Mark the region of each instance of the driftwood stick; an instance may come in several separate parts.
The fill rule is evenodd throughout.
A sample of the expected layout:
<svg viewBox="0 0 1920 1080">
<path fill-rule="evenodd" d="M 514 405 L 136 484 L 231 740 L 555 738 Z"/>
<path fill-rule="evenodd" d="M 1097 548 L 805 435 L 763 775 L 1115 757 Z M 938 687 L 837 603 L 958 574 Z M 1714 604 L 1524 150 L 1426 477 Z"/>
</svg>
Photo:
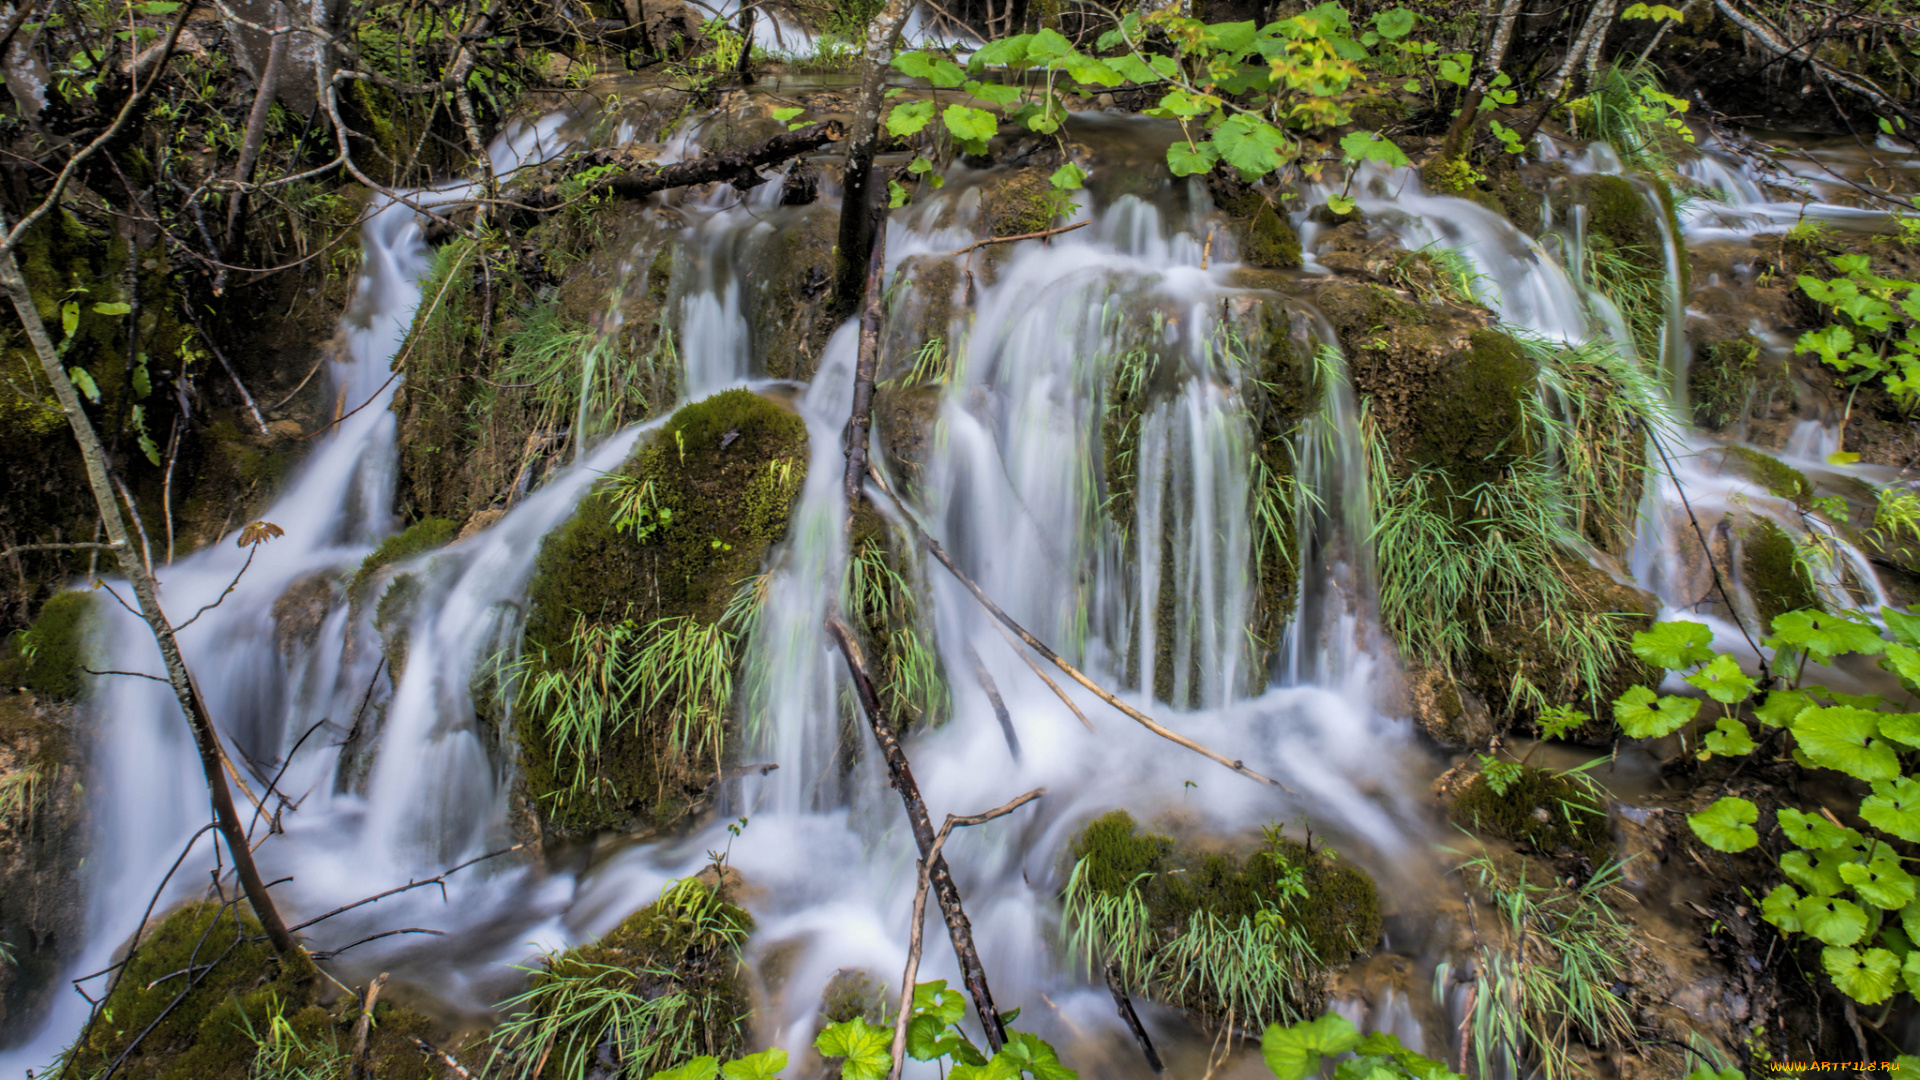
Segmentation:
<svg viewBox="0 0 1920 1080">
<path fill-rule="evenodd" d="M 1008 709 L 982 659 L 969 642 L 966 646 L 966 652 L 977 679 L 991 704 L 1015 763 L 1021 759 L 1020 745 Z"/>
<path fill-rule="evenodd" d="M 368 1074 L 367 1059 L 369 1037 L 374 1009 L 378 998 L 388 978 L 388 974 L 383 972 L 373 979 L 367 990 L 354 1030 L 354 1047 L 351 1068 L 353 1080 L 365 1080 Z"/>
<path fill-rule="evenodd" d="M 464 1080 L 472 1080 L 473 1074 L 456 1059 L 449 1054 L 417 1037 L 412 1040 L 421 1052 L 431 1058 L 438 1058 L 446 1067 Z"/>
<path fill-rule="evenodd" d="M 1284 784 L 1247 767 L 1242 760 L 1229 758 L 1156 722 L 1150 717 L 1126 704 L 1075 668 L 1044 643 L 1029 633 L 1002 610 L 955 564 L 937 541 L 924 531 L 899 497 L 876 470 L 869 468 L 869 475 L 899 508 L 903 518 L 925 546 L 986 609 L 995 618 L 1029 647 L 1053 664 L 1069 677 L 1122 713 L 1161 737 L 1184 747 L 1253 780 L 1291 792 Z"/>
<path fill-rule="evenodd" d="M 466 867 L 523 849 L 524 844 L 518 844 L 511 847 L 498 850 L 472 858 L 430 878 L 413 881 L 340 907 L 290 928 L 295 931 L 311 926 L 343 913 L 393 895 L 429 885 L 439 885 L 444 892 L 446 878 Z"/>
<path fill-rule="evenodd" d="M 956 257 L 967 254 L 982 247 L 1031 239 L 1041 239 L 1073 231 L 1090 225 L 1090 220 L 1064 226 L 1021 234 L 1002 237 L 991 237 L 977 241 L 960 249 L 945 253 L 944 257 Z"/>
<path fill-rule="evenodd" d="M 632 198 L 667 189 L 719 181 L 737 182 L 743 186 L 752 186 L 761 180 L 756 170 L 816 150 L 843 137 L 844 128 L 839 121 L 828 120 L 774 136 L 734 153 L 708 155 L 671 165 L 644 165 L 598 183 L 581 195 L 602 192 Z M 523 193 L 518 199 L 519 205 L 536 210 L 551 209 L 567 201 L 556 184 Z M 575 157 L 569 164 L 581 169 L 605 163 L 598 155 L 613 152 L 589 152 Z"/>
<path fill-rule="evenodd" d="M 996 623 L 996 627 L 1007 641 L 1013 650 L 1028 667 L 1066 706 L 1089 732 L 1097 731 L 1096 727 L 1066 692 L 1046 674 L 1020 642 L 1003 625 Z"/>
<path fill-rule="evenodd" d="M 1139 1045 L 1148 1064 L 1156 1074 L 1164 1073 L 1164 1066 L 1151 1042 L 1150 1038 L 1140 1021 L 1122 982 L 1117 964 L 1110 959 L 1105 966 L 1105 980 L 1121 1017 Z"/>
<path fill-rule="evenodd" d="M 853 515 L 862 497 L 864 474 L 867 470 L 873 396 L 883 320 L 885 241 L 886 229 L 882 226 L 874 231 L 859 332 L 853 400 L 846 436 L 844 487 L 850 528 Z"/>
<path fill-rule="evenodd" d="M 955 826 L 978 825 L 1005 815 L 1043 795 L 1045 789 L 1034 789 L 999 807 L 979 815 L 962 816 L 948 815 L 927 856 L 920 860 L 910 933 L 909 953 L 903 974 L 900 1005 L 897 1012 L 891 1052 L 893 1062 L 888 1080 L 899 1080 L 904 1063 L 907 1034 L 913 1003 L 919 961 L 922 947 L 925 906 L 930 884 L 930 868 Z"/>
<path fill-rule="evenodd" d="M 825 626 L 845 657 L 859 700 L 887 763 L 890 783 L 901 796 L 922 858 L 928 862 L 927 872 L 944 918 L 966 984 L 992 1053 L 997 1053 L 1005 1041 L 1005 1028 L 993 1003 L 956 884 L 943 857 L 933 850 L 936 839 L 925 804 L 893 727 L 884 712 L 854 634 L 837 613 L 829 613 Z"/>
</svg>

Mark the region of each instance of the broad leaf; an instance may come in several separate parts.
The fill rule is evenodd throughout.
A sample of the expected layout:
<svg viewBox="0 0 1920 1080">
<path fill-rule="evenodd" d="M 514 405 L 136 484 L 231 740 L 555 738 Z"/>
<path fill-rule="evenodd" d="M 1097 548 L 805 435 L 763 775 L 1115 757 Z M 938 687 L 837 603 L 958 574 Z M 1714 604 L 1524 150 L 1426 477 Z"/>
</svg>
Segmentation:
<svg viewBox="0 0 1920 1080">
<path fill-rule="evenodd" d="M 1813 698 L 1806 691 L 1792 690 L 1775 690 L 1768 692 L 1764 703 L 1754 710 L 1757 718 L 1768 727 L 1784 727 L 1803 712 L 1815 705 Z"/>
<path fill-rule="evenodd" d="M 890 1052 L 891 1030 L 868 1024 L 861 1016 L 849 1020 L 829 1025 L 816 1037 L 815 1048 L 825 1058 L 845 1058 L 840 1067 L 843 1080 L 880 1080 L 887 1075 L 892 1063 Z"/>
<path fill-rule="evenodd" d="M 1712 631 L 1706 625 L 1689 621 L 1670 621 L 1658 623 L 1645 631 L 1635 632 L 1632 641 L 1632 650 L 1640 659 L 1664 668 L 1679 670 L 1705 662 L 1712 656 Z"/>
<path fill-rule="evenodd" d="M 1825 861 L 1818 863 L 1805 851 L 1793 851 L 1782 854 L 1779 860 L 1779 866 L 1789 879 L 1814 895 L 1827 896 L 1837 893 L 1845 887 L 1844 881 L 1839 877 L 1836 865 Z"/>
<path fill-rule="evenodd" d="M 931 121 L 934 115 L 934 102 L 925 100 L 895 105 L 889 112 L 886 121 L 887 132 L 894 137 L 909 137 L 923 130 Z"/>
<path fill-rule="evenodd" d="M 788 1065 L 789 1055 L 785 1050 L 774 1048 L 741 1058 L 723 1065 L 720 1071 L 725 1080 L 777 1080 L 779 1073 Z"/>
<path fill-rule="evenodd" d="M 1869 824 L 1891 835 L 1913 842 L 1920 842 L 1920 782 L 1904 776 L 1892 781 L 1873 784 L 1873 791 L 1860 805 L 1860 816 Z"/>
<path fill-rule="evenodd" d="M 96 405 L 100 403 L 101 398 L 100 391 L 94 379 L 86 369 L 76 366 L 68 369 L 68 376 L 77 392 Z"/>
<path fill-rule="evenodd" d="M 1242 113 L 1230 118 L 1214 132 L 1213 142 L 1219 149 L 1223 160 L 1235 167 L 1244 179 L 1253 180 L 1271 173 L 1287 162 L 1291 145 L 1284 135 L 1271 125 Z"/>
<path fill-rule="evenodd" d="M 1036 1035 L 1028 1032 L 1010 1032 L 1001 1053 L 1017 1060 L 1022 1070 L 1038 1080 L 1077 1080 L 1077 1073 L 1060 1062 L 1054 1048 Z"/>
<path fill-rule="evenodd" d="M 1397 145 L 1373 132 L 1356 131 L 1344 137 L 1340 145 L 1347 158 L 1354 161 L 1377 161 L 1391 167 L 1404 167 L 1410 164 L 1409 159 Z"/>
<path fill-rule="evenodd" d="M 1081 189 L 1087 174 L 1079 166 L 1072 162 L 1067 162 L 1049 176 L 1051 185 L 1059 190 L 1068 191 Z"/>
<path fill-rule="evenodd" d="M 1837 770 L 1867 782 L 1890 780 L 1900 775 L 1898 760 L 1892 748 L 1874 736 L 1880 731 L 1880 714 L 1847 706 L 1808 709 L 1793 721 L 1791 730 L 1805 756 L 1817 765 Z"/>
<path fill-rule="evenodd" d="M 910 77 L 927 79 L 937 87 L 946 88 L 959 87 L 965 79 L 965 73 L 950 60 L 934 54 L 917 51 L 908 51 L 896 55 L 892 62 L 894 67 Z"/>
<path fill-rule="evenodd" d="M 1021 91 L 1019 87 L 996 83 L 986 83 L 975 80 L 968 80 L 962 89 L 971 96 L 1005 106 L 1021 98 Z"/>
<path fill-rule="evenodd" d="M 1703 741 L 1704 748 L 1710 754 L 1730 756 L 1743 756 L 1753 751 L 1755 745 L 1744 723 L 1732 717 L 1722 717 L 1716 723 L 1715 730 L 1707 734 Z"/>
<path fill-rule="evenodd" d="M 1879 610 L 1888 630 L 1896 640 L 1909 646 L 1920 648 L 1920 615 L 1914 615 L 1896 608 L 1891 605 L 1886 605 Z"/>
<path fill-rule="evenodd" d="M 998 121 L 993 114 L 984 110 L 952 103 L 942 112 L 942 119 L 946 127 L 956 138 L 966 141 L 983 142 L 992 138 L 997 133 Z"/>
<path fill-rule="evenodd" d="M 1721 798 L 1701 813 L 1689 815 L 1687 819 L 1692 831 L 1708 846 L 1723 852 L 1737 852 L 1749 849 L 1757 845 L 1759 838 L 1753 824 L 1758 820 L 1758 810 L 1754 803 L 1742 798 L 1729 796 Z"/>
<path fill-rule="evenodd" d="M 652 1074 L 651 1080 L 712 1080 L 720 1072 L 717 1060 L 714 1056 L 703 1056 L 694 1058 L 675 1068 Z"/>
<path fill-rule="evenodd" d="M 1920 748 L 1920 714 L 1910 713 L 1879 714 L 1879 731 L 1882 736 L 1911 748 Z"/>
<path fill-rule="evenodd" d="M 1284 1027 L 1278 1024 L 1269 1025 L 1262 1036 L 1262 1057 L 1278 1080 L 1301 1080 L 1318 1071 L 1322 1057 L 1342 1053 L 1352 1049 L 1360 1042 L 1359 1034 L 1350 1021 L 1336 1013 L 1330 1013 L 1315 1020 Z"/>
<path fill-rule="evenodd" d="M 1615 720 L 1629 737 L 1638 739 L 1663 737 L 1685 725 L 1697 714 L 1701 703 L 1696 699 L 1661 696 L 1642 686 L 1633 686 L 1614 702 Z"/>
<path fill-rule="evenodd" d="M 1741 702 L 1751 695 L 1755 687 L 1754 681 L 1743 673 L 1737 661 L 1727 654 L 1718 654 L 1697 670 L 1685 677 L 1686 681 L 1703 691 L 1714 700 L 1729 705 Z"/>
<path fill-rule="evenodd" d="M 1027 47 L 1027 57 L 1033 60 L 1048 59 L 1064 56 L 1073 51 L 1070 42 L 1056 30 L 1048 28 L 1035 33 Z"/>
<path fill-rule="evenodd" d="M 1338 216 L 1345 216 L 1354 213 L 1357 208 L 1357 203 L 1352 197 L 1337 193 L 1328 195 L 1325 201 L 1329 211 Z"/>
<path fill-rule="evenodd" d="M 1801 930 L 1796 907 L 1801 895 L 1790 885 L 1780 884 L 1763 899 L 1761 907 L 1762 918 L 1785 933 L 1795 933 Z"/>
<path fill-rule="evenodd" d="M 1920 997 L 1920 949 L 1910 951 L 1906 954 L 1902 970 L 1903 980 L 1909 992 Z"/>
<path fill-rule="evenodd" d="M 1207 173 L 1220 158 L 1219 149 L 1211 141 L 1198 144 L 1197 150 L 1184 141 L 1176 141 L 1168 147 L 1167 158 L 1170 171 L 1177 177 Z"/>
<path fill-rule="evenodd" d="M 108 316 L 123 316 L 129 314 L 132 309 L 130 304 L 123 302 L 97 302 L 91 308 L 96 313 Z"/>
<path fill-rule="evenodd" d="M 1878 1004 L 1893 994 L 1899 981 L 1901 966 L 1895 955 L 1886 949 L 1872 948 L 1862 950 L 1840 947 L 1828 947 L 1821 952 L 1823 965 L 1838 988 L 1862 1004 Z"/>
<path fill-rule="evenodd" d="M 1021 1074 L 1021 1067 L 1018 1060 L 1003 1052 L 995 1055 L 992 1060 L 978 1064 L 964 1064 L 953 1067 L 948 1074 L 949 1080 L 1018 1080 Z"/>
<path fill-rule="evenodd" d="M 1392 9 L 1376 14 L 1373 18 L 1374 27 L 1381 37 L 1391 41 L 1406 37 L 1414 27 L 1417 17 L 1414 12 L 1402 7 Z"/>
<path fill-rule="evenodd" d="M 1857 832 L 1834 825 L 1818 814 L 1807 814 L 1791 808 L 1782 808 L 1777 813 L 1777 820 L 1786 839 L 1797 847 L 1813 851 L 1825 851 L 1846 847 L 1861 839 Z"/>
<path fill-rule="evenodd" d="M 1885 647 L 1877 628 L 1870 624 L 1819 611 L 1802 610 L 1782 613 L 1773 620 L 1774 635 L 1789 645 L 1804 647 L 1823 661 L 1848 653 L 1878 654 Z"/>
<path fill-rule="evenodd" d="M 1883 910 L 1898 910 L 1914 900 L 1916 891 L 1914 878 L 1901 868 L 1899 858 L 1881 845 L 1874 857 L 1864 862 L 1845 863 L 1837 868 L 1841 878 L 1850 885 L 1863 901 Z"/>
<path fill-rule="evenodd" d="M 1851 901 L 1835 896 L 1808 896 L 1797 902 L 1796 911 L 1804 931 L 1828 945 L 1839 946 L 1852 945 L 1864 935 L 1870 920 L 1863 909 Z"/>
</svg>

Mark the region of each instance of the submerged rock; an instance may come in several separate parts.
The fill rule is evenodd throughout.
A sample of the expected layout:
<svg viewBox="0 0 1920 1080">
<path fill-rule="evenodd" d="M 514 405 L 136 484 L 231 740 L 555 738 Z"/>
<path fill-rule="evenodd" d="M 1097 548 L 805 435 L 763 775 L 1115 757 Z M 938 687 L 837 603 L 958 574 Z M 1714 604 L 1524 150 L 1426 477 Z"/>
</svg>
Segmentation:
<svg viewBox="0 0 1920 1080">
<path fill-rule="evenodd" d="M 74 712 L 35 705 L 30 695 L 0 692 L 0 945 L 6 949 L 6 962 L 0 964 L 0 1041 L 24 1035 L 56 991 L 58 977 L 82 944 L 86 907 L 80 872 L 84 860 L 88 810 L 79 750 L 72 727 Z"/>
</svg>

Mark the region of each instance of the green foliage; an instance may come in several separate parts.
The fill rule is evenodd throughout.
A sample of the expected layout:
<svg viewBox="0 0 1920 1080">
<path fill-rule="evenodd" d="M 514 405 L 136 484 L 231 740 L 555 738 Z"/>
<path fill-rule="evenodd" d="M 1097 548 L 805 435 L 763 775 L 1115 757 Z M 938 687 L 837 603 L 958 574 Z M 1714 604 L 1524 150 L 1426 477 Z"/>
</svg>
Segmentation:
<svg viewBox="0 0 1920 1080">
<path fill-rule="evenodd" d="M 1460 869 L 1476 871 L 1480 887 L 1490 894 L 1511 951 L 1499 951 L 1480 941 L 1478 963 L 1458 976 L 1473 986 L 1471 1011 L 1463 1021 L 1463 1033 L 1474 1052 L 1478 1075 L 1536 1075 L 1546 1080 L 1581 1074 L 1569 1047 L 1577 1040 L 1595 1048 L 1631 1044 L 1636 1027 L 1627 1002 L 1614 991 L 1633 933 L 1602 899 L 1619 881 L 1619 863 L 1607 862 L 1579 886 L 1539 886 L 1529 883 L 1523 866 L 1512 881 L 1499 874 L 1489 860 L 1478 858 Z M 1446 989 L 1456 977 L 1451 963 L 1442 963 L 1435 974 L 1435 993 L 1444 1006 Z"/>
<path fill-rule="evenodd" d="M 1068 948 L 1093 970 L 1112 959 L 1128 987 L 1205 1016 L 1297 1020 L 1316 1008 L 1313 973 L 1323 965 L 1344 963 L 1372 946 L 1381 931 L 1377 895 L 1371 879 L 1325 847 L 1312 851 L 1270 826 L 1261 847 L 1243 860 L 1219 853 L 1203 853 L 1165 837 L 1141 832 L 1129 814 L 1117 810 L 1088 824 L 1069 847 L 1073 867 L 1062 899 Z"/>
<path fill-rule="evenodd" d="M 1322 1017 L 1285 1026 L 1274 1022 L 1263 1033 L 1261 1045 L 1263 1059 L 1278 1080 L 1301 1080 L 1322 1074 L 1324 1059 L 1352 1052 L 1355 1056 L 1339 1062 L 1334 1073 L 1335 1080 L 1462 1080 L 1442 1064 L 1406 1049 L 1392 1033 L 1377 1033 L 1362 1037 L 1349 1020 L 1334 1012 Z"/>
<path fill-rule="evenodd" d="M 1623 161 L 1652 171 L 1667 171 L 1677 146 L 1693 144 L 1694 138 L 1684 119 L 1690 102 L 1666 93 L 1660 86 L 1657 69 L 1651 64 L 1623 66 L 1610 65 L 1595 88 L 1588 95 L 1568 103 L 1576 124 L 1613 145 Z"/>
<path fill-rule="evenodd" d="M 459 523 L 445 518 L 427 517 L 415 522 L 400 532 L 387 537 L 362 561 L 350 580 L 349 595 L 362 596 L 376 574 L 385 567 L 408 560 L 424 552 L 448 544 L 458 532 Z"/>
<path fill-rule="evenodd" d="M 1920 284 L 1882 277 L 1872 272 L 1867 254 L 1847 254 L 1827 259 L 1840 276 L 1825 280 L 1804 273 L 1796 279 L 1801 290 L 1828 313 L 1829 326 L 1803 333 L 1796 345 L 1796 354 L 1812 353 L 1840 373 L 1850 385 L 1877 381 L 1903 410 L 1912 411 L 1920 399 L 1920 315 Z"/>
<path fill-rule="evenodd" d="M 854 547 L 847 564 L 844 609 L 856 613 L 871 646 L 870 665 L 886 712 L 899 723 L 938 724 L 946 717 L 949 694 L 931 631 L 920 606 L 922 591 L 911 578 L 915 569 L 900 556 L 889 527 L 875 515 L 860 514 L 856 515 Z"/>
<path fill-rule="evenodd" d="M 85 691 L 87 677 L 84 669 L 88 666 L 88 637 L 94 621 L 93 597 L 89 592 L 67 591 L 54 594 L 42 606 L 32 626 L 13 635 L 0 655 L 0 685 L 22 686 L 53 699 L 75 700 Z"/>
<path fill-rule="evenodd" d="M 754 923 L 745 911 L 719 897 L 696 879 L 681 879 L 665 886 L 656 902 L 632 914 L 598 942 L 548 954 L 532 971 L 529 988 L 499 1006 L 512 1015 L 491 1033 L 492 1060 L 505 1080 L 583 1080 L 597 1071 L 600 1054 L 608 1054 L 624 1077 L 640 1077 L 675 1062 L 736 1051 L 743 1043 L 750 1000 L 739 951 Z"/>
<path fill-rule="evenodd" d="M 1723 852 L 1739 852 L 1755 846 L 1760 838 L 1753 826 L 1758 820 L 1758 809 L 1750 800 L 1728 796 L 1720 799 L 1704 811 L 1688 816 L 1688 823 L 1693 832 L 1708 846 Z"/>
<path fill-rule="evenodd" d="M 527 389 L 534 430 L 553 432 L 570 430 L 575 441 L 603 436 L 647 415 L 652 407 L 645 393 L 675 361 L 671 332 L 662 332 L 649 352 L 635 354 L 619 348 L 599 332 L 570 318 L 556 299 L 531 304 L 514 329 L 501 337 L 500 346 L 503 356 L 493 383 Z"/>
<path fill-rule="evenodd" d="M 1551 856 L 1580 859 L 1594 866 L 1605 862 L 1612 849 L 1604 801 L 1589 784 L 1584 768 L 1562 772 L 1513 762 L 1493 762 L 1484 766 L 1460 792 L 1452 807 L 1453 818 L 1476 829 L 1487 830 Z"/>
</svg>

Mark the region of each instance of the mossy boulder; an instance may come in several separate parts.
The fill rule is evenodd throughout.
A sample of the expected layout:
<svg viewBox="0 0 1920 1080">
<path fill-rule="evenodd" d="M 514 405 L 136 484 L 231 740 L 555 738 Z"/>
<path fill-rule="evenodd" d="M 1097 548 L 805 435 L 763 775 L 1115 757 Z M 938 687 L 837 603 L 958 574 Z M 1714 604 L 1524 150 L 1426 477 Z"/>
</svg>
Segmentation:
<svg viewBox="0 0 1920 1080">
<path fill-rule="evenodd" d="M 1739 533 L 1741 579 L 1763 626 L 1770 626 L 1774 618 L 1783 613 L 1818 606 L 1818 597 L 1807 569 L 1800 559 L 1793 539 L 1774 521 L 1757 517 Z"/>
<path fill-rule="evenodd" d="M 1499 781 L 1490 781 L 1486 771 L 1477 774 L 1458 794 L 1451 811 L 1456 821 L 1470 828 L 1487 831 L 1556 859 L 1583 861 L 1589 867 L 1599 866 L 1611 856 L 1613 848 L 1606 811 L 1586 785 L 1561 773 L 1528 765 L 1518 765 L 1516 773 L 1503 768 Z"/>
<path fill-rule="evenodd" d="M 1746 414 L 1756 395 L 1764 396 L 1788 389 L 1784 374 L 1778 364 L 1768 364 L 1758 339 L 1748 331 L 1728 336 L 1696 335 L 1687 379 L 1690 410 L 1696 424 L 1709 430 L 1720 431 L 1737 425 Z"/>
<path fill-rule="evenodd" d="M 1207 175 L 1208 190 L 1216 206 L 1228 217 L 1239 244 L 1242 261 L 1250 266 L 1270 270 L 1298 269 L 1303 263 L 1301 245 L 1297 234 L 1287 219 L 1278 213 L 1273 202 L 1258 189 L 1242 180 L 1230 169 L 1222 166 Z"/>
<path fill-rule="evenodd" d="M 839 322 L 829 308 L 839 217 L 834 204 L 823 202 L 803 207 L 785 208 L 774 212 L 776 228 L 751 236 L 742 271 L 747 317 L 756 355 L 760 357 L 768 377 L 808 381 L 817 369 L 823 349 Z"/>
<path fill-rule="evenodd" d="M 73 700 L 79 698 L 86 688 L 88 637 L 95 618 L 94 599 L 89 592 L 69 591 L 56 594 L 42 606 L 32 627 L 13 636 L 0 653 L 0 685 L 26 688 L 53 700 Z"/>
<path fill-rule="evenodd" d="M 849 587 L 853 621 L 865 643 L 867 665 L 886 713 L 898 728 L 939 725 L 951 714 L 946 673 L 933 639 L 928 615 L 921 607 L 927 589 L 909 541 L 870 505 L 864 503 L 855 510 L 850 534 Z"/>
<path fill-rule="evenodd" d="M 1196 925 L 1210 925 L 1243 934 L 1276 914 L 1296 931 L 1309 953 L 1289 958 L 1303 966 L 1305 974 L 1259 1004 L 1260 1017 L 1242 1014 L 1239 1020 L 1253 1024 L 1275 1017 L 1314 1013 L 1323 1003 L 1322 980 L 1313 973 L 1350 962 L 1377 944 L 1382 928 L 1377 887 L 1367 874 L 1323 844 L 1315 848 L 1283 836 L 1277 827 L 1268 827 L 1258 847 L 1242 856 L 1142 830 L 1129 812 L 1116 810 L 1090 821 L 1071 841 L 1066 855 L 1069 872 L 1079 875 L 1078 885 L 1089 897 L 1122 898 L 1133 892 L 1144 907 L 1149 954 L 1160 952 Z M 1162 1002 L 1212 1017 L 1224 1015 L 1225 1004 L 1207 992 L 1208 980 L 1147 976 L 1146 991 Z M 1145 962 L 1166 977 L 1176 969 L 1166 956 L 1152 956 Z M 1225 961 L 1226 957 L 1183 958 L 1195 967 Z"/>
<path fill-rule="evenodd" d="M 388 566 L 405 561 L 427 551 L 444 545 L 451 541 L 459 530 L 459 523 L 447 518 L 427 517 L 410 525 L 405 529 L 386 538 L 359 565 L 350 581 L 349 592 L 363 594 L 375 575 Z"/>
<path fill-rule="evenodd" d="M 1722 465 L 1728 471 L 1757 483 L 1773 496 L 1790 501 L 1802 508 L 1810 506 L 1814 493 L 1810 480 L 1798 470 L 1766 454 L 1743 445 L 1730 445 L 1724 449 Z"/>
<path fill-rule="evenodd" d="M 296 1055 L 305 1066 L 339 1070 L 348 1051 L 359 1004 L 344 995 L 330 1008 L 321 1002 L 321 987 L 329 985 L 303 953 L 281 958 L 266 943 L 259 922 L 241 906 L 204 901 L 185 904 L 146 930 L 135 953 L 109 995 L 101 1018 L 84 1043 L 73 1047 L 74 1063 L 84 1075 L 127 1055 L 117 1075 L 137 1080 L 240 1080 L 253 1076 L 258 1043 L 279 1020 L 312 1052 Z M 425 1016 L 383 1000 L 377 1006 L 368 1049 L 374 1074 L 385 1080 L 424 1080 L 433 1074 L 412 1040 L 432 1034 Z"/>
<path fill-rule="evenodd" d="M 528 686 L 543 673 L 576 671 L 591 659 L 575 652 L 575 630 L 582 624 L 614 625 L 630 620 L 649 637 L 667 620 L 693 620 L 694 627 L 714 628 L 740 586 L 762 570 L 769 548 L 786 535 L 788 518 L 808 470 L 806 425 L 797 415 L 745 389 L 734 389 L 683 407 L 639 445 L 620 471 L 636 485 L 652 484 L 653 505 L 671 514 L 640 535 L 614 528 L 614 496 L 604 489 L 586 496 L 573 517 L 544 541 L 529 589 L 523 649 L 532 666 L 522 684 Z M 579 836 L 603 829 L 671 827 L 695 807 L 712 780 L 711 763 L 700 766 L 668 749 L 670 717 L 678 702 L 662 701 L 624 712 L 616 730 L 604 731 L 590 769 L 590 791 L 574 785 L 577 762 L 561 759 L 549 731 L 550 709 L 523 696 L 515 722 L 527 795 L 548 831 Z"/>
<path fill-rule="evenodd" d="M 1658 598 L 1631 585 L 1623 584 L 1585 562 L 1562 560 L 1547 568 L 1563 585 L 1558 608 L 1548 611 L 1538 593 L 1521 601 L 1505 619 L 1491 622 L 1485 636 L 1476 641 L 1466 674 L 1487 705 L 1508 718 L 1530 719 L 1531 714 L 1516 688 L 1528 684 L 1551 700 L 1574 702 L 1593 715 L 1602 715 L 1608 704 L 1634 684 L 1657 681 L 1658 674 L 1626 648 L 1632 633 L 1650 628 L 1661 607 Z M 1584 627 L 1596 651 L 1588 664 L 1570 644 L 1568 635 L 1574 627 Z"/>
<path fill-rule="evenodd" d="M 1263 530 L 1255 547 L 1258 555 L 1256 600 L 1250 630 L 1255 652 L 1250 668 L 1256 682 L 1249 690 L 1261 692 L 1269 659 L 1279 648 L 1298 601 L 1299 540 L 1291 505 L 1295 428 L 1319 408 L 1325 389 L 1320 383 L 1302 320 L 1278 298 L 1251 296 L 1239 302 L 1245 307 L 1228 313 L 1244 330 L 1248 344 L 1250 367 L 1243 385 L 1255 426 L 1255 453 L 1264 470 L 1268 490 L 1256 492 L 1268 514 L 1253 524 Z"/>
<path fill-rule="evenodd" d="M 607 1055 L 616 1069 L 631 1063 L 633 1072 L 617 1071 L 616 1075 L 650 1075 L 704 1054 L 728 1060 L 744 1052 L 752 1003 L 747 971 L 739 953 L 755 923 L 747 912 L 698 879 L 671 881 L 658 900 L 632 913 L 600 939 L 551 955 L 532 976 L 524 1004 L 551 1032 L 551 1054 L 539 1080 L 559 1080 L 570 1075 L 563 1062 Z M 603 1001 L 616 995 L 672 1004 L 651 1013 L 642 1032 L 614 1032 L 607 1027 L 608 1011 L 590 1012 L 600 1023 L 552 1022 L 585 992 Z M 621 1062 L 622 1052 L 631 1049 L 648 1056 L 641 1062 Z M 525 1052 L 539 1054 L 550 1040 L 542 1034 Z"/>
</svg>

